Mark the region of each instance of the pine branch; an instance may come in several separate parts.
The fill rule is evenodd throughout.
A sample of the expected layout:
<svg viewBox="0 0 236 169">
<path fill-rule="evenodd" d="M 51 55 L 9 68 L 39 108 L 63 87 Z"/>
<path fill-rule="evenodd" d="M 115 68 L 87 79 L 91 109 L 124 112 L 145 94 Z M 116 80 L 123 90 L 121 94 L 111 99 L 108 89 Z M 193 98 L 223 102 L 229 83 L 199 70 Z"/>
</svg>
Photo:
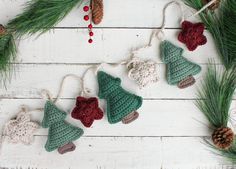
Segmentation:
<svg viewBox="0 0 236 169">
<path fill-rule="evenodd" d="M 209 121 L 211 125 L 215 127 L 216 128 L 222 127 L 226 127 L 229 120 L 229 111 L 233 96 L 234 92 L 236 88 L 236 69 L 234 68 L 231 69 L 227 71 L 222 72 L 217 70 L 216 66 L 211 66 L 209 65 L 208 67 L 206 76 L 204 78 L 201 89 L 198 90 L 198 95 L 199 99 L 196 102 L 197 107 L 202 111 Z"/>
<path fill-rule="evenodd" d="M 214 128 L 226 127 L 230 117 L 229 111 L 230 107 L 236 87 L 236 67 L 232 67 L 230 70 L 226 70 L 223 72 L 218 70 L 215 65 L 208 65 L 207 73 L 203 80 L 202 87 L 198 91 L 198 100 L 196 101 L 196 105 L 202 112 L 206 117 L 212 126 L 216 127 Z M 207 145 L 219 152 L 217 154 L 227 158 L 227 159 L 236 164 L 236 142 L 234 142 L 232 146 L 227 150 L 219 149 L 208 141 L 206 141 Z"/>
<path fill-rule="evenodd" d="M 0 77 L 0 83 L 3 83 L 1 84 L 6 85 L 7 81 L 10 81 L 12 73 L 12 62 L 15 60 L 16 56 L 16 47 L 14 39 L 12 34 L 6 33 L 8 34 L 2 35 L 0 35 Z"/>
<path fill-rule="evenodd" d="M 236 31 L 235 33 L 236 25 L 236 1 L 234 0 L 228 0 L 224 1 L 221 1 L 221 6 L 219 10 L 219 16 L 218 14 L 212 11 L 206 10 L 199 14 L 202 21 L 211 34 L 214 40 L 220 56 L 221 60 L 226 68 L 226 69 L 230 69 L 232 66 L 236 65 Z M 199 10 L 204 6 L 202 2 L 202 0 L 183 0 L 187 5 L 197 10 Z"/>
<path fill-rule="evenodd" d="M 75 6 L 81 2 L 83 1 L 81 0 L 31 0 L 31 1 L 27 3 L 26 8 L 25 8 L 23 13 L 19 15 L 8 23 L 7 28 L 11 30 L 18 36 L 22 36 L 27 34 L 31 35 L 36 33 L 40 33 L 40 34 L 44 33 L 53 27 L 65 17 Z"/>
</svg>

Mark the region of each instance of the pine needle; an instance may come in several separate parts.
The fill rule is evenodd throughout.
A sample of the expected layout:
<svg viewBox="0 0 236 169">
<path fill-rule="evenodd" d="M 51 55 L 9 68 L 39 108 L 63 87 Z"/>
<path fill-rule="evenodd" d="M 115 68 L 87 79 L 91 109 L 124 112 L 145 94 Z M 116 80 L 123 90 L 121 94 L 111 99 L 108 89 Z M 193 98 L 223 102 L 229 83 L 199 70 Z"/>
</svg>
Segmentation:
<svg viewBox="0 0 236 169">
<path fill-rule="evenodd" d="M 27 34 L 31 35 L 36 33 L 40 33 L 40 34 L 44 33 L 53 27 L 67 15 L 78 3 L 82 2 L 82 0 L 31 0 L 31 1 L 27 3 L 23 13 L 19 15 L 8 23 L 7 28 L 13 31 L 18 36 L 22 36 Z"/>
<path fill-rule="evenodd" d="M 227 71 L 221 72 L 223 71 L 217 71 L 216 65 L 209 65 L 208 67 L 206 76 L 204 78 L 201 89 L 198 90 L 198 95 L 199 99 L 196 102 L 197 107 L 202 111 L 207 118 L 213 127 L 217 128 L 222 127 L 226 127 L 229 120 L 229 111 L 233 96 L 234 92 L 236 88 L 236 69 L 231 69 Z"/>
<path fill-rule="evenodd" d="M 12 35 L 7 33 L 8 34 L 2 35 L 0 37 L 0 77 L 0 83 L 4 85 L 6 85 L 7 81 L 10 81 L 12 73 L 12 62 L 15 60 L 16 56 L 16 47 L 14 39 Z"/>
<path fill-rule="evenodd" d="M 202 21 L 211 34 L 215 42 L 216 47 L 217 47 L 220 58 L 226 69 L 230 69 L 231 67 L 236 65 L 236 19 L 235 21 L 236 15 L 236 1 L 234 0 L 224 0 L 226 1 L 221 1 L 221 6 L 219 9 L 219 13 L 214 12 L 206 9 L 206 10 L 199 14 Z M 187 5 L 197 10 L 200 10 L 204 5 L 201 0 L 183 0 Z"/>
</svg>

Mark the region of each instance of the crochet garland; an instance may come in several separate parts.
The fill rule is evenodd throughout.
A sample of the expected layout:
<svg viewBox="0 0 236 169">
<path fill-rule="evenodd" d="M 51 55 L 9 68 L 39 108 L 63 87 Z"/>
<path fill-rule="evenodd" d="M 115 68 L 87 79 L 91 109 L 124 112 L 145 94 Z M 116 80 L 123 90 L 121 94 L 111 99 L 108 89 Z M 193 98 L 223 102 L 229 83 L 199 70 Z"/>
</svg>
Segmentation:
<svg viewBox="0 0 236 169">
<path fill-rule="evenodd" d="M 234 162 L 236 161 L 235 152 L 234 132 L 231 128 L 227 126 L 229 108 L 235 88 L 235 69 L 224 73 L 218 80 L 216 77 L 216 71 L 208 68 L 208 73 L 203 86 L 203 92 L 199 92 L 199 96 L 205 96 L 206 99 L 201 100 L 201 98 L 197 101 L 197 105 L 206 116 L 215 129 L 212 135 L 212 140 L 217 149 Z M 109 123 L 113 124 L 121 121 L 125 124 L 131 123 L 138 118 L 139 114 L 137 111 L 142 105 L 142 98 L 125 90 L 121 86 L 121 79 L 112 76 L 102 71 L 98 71 L 97 76 L 99 91 L 98 95 L 100 99 L 106 99 L 106 111 Z M 80 138 L 84 134 L 83 129 L 73 126 L 65 121 L 66 113 L 58 108 L 55 104 L 61 93 L 61 88 L 56 100 L 49 98 L 44 107 L 44 117 L 42 123 L 42 128 L 49 128 L 48 137 L 45 147 L 46 151 L 53 151 L 57 149 L 60 155 L 75 150 L 76 146 L 72 142 Z M 163 62 L 167 64 L 167 80 L 169 84 L 176 85 L 180 88 L 184 88 L 190 86 L 195 83 L 194 75 L 198 74 L 201 70 L 200 66 L 189 61 L 182 57 L 183 49 L 176 46 L 161 37 L 161 55 Z M 31 144 L 33 141 L 33 135 L 40 125 L 35 122 L 32 122 L 29 115 L 25 111 L 21 111 L 17 116 L 17 118 L 9 121 L 5 126 L 3 134 L 8 138 L 9 142 L 16 143 Z M 77 97 L 76 105 L 71 114 L 73 118 L 80 120 L 85 127 L 91 127 L 95 119 L 100 121 L 103 117 L 103 111 L 99 106 L 98 99 L 94 97 L 84 97 L 85 91 L 83 84 L 81 96 Z M 152 61 L 145 61 L 137 57 L 132 53 L 131 59 L 125 62 L 128 70 L 128 76 L 135 81 L 136 81 L 140 88 L 147 86 L 150 83 L 154 83 L 158 81 L 156 70 L 156 63 Z M 182 24 L 182 31 L 177 38 L 185 44 L 189 50 L 195 50 L 198 45 L 202 45 L 206 43 L 206 38 L 203 34 L 204 27 L 201 23 L 193 24 L 185 20 Z M 0 42 L 4 42 L 10 44 L 8 47 L 14 48 L 14 43 L 12 40 L 12 34 L 7 32 L 9 30 L 0 25 Z M 103 10 L 102 1 L 91 0 L 91 8 L 93 11 L 92 18 L 96 24 L 101 21 L 103 13 L 99 16 L 95 12 L 95 7 L 98 10 Z M 163 22 L 162 29 L 158 34 L 154 33 L 154 35 L 164 35 L 165 19 Z M 14 56 L 13 49 L 8 50 L 8 59 Z M 22 31 L 19 35 L 26 33 L 36 33 L 32 27 L 32 30 Z M 19 20 L 23 15 L 31 12 L 30 7 L 26 12 L 18 17 Z M 141 48 L 151 47 L 150 44 Z M 218 110 L 211 105 L 217 105 Z M 170 2 L 166 7 L 171 4 L 177 2 Z M 35 3 L 41 4 L 37 0 Z M 73 2 L 77 4 L 78 0 Z M 46 30 L 38 30 L 43 32 Z M 211 88 L 212 84 L 215 88 Z M 16 20 L 12 23 L 17 22 L 17 18 Z M 63 86 L 64 78 L 61 87 Z M 216 97 L 212 98 L 215 94 Z M 229 95 L 224 95 L 226 93 Z"/>
</svg>

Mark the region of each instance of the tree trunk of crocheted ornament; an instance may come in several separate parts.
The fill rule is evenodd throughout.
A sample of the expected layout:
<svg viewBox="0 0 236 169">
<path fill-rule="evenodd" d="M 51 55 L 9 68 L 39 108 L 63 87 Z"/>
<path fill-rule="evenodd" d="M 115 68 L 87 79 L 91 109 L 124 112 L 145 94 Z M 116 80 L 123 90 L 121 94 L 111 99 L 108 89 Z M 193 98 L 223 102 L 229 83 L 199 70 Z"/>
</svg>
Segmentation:
<svg viewBox="0 0 236 169">
<path fill-rule="evenodd" d="M 60 154 L 63 154 L 72 151 L 74 151 L 76 147 L 75 146 L 75 145 L 71 142 L 76 140 L 81 137 L 82 134 L 83 136 L 83 130 L 72 125 L 64 121 L 67 115 L 67 113 L 57 108 L 52 102 L 48 101 L 47 101 L 44 108 L 44 117 L 42 123 L 42 127 L 45 128 L 49 128 L 48 139 L 45 146 L 45 149 L 49 152 L 53 151 L 57 149 Z"/>
<path fill-rule="evenodd" d="M 234 134 L 231 128 L 227 127 L 222 127 L 217 129 L 213 132 L 212 136 L 213 144 L 214 142 L 215 146 L 221 149 L 225 149 L 226 150 L 231 147 L 232 144 L 234 140 Z"/>
<path fill-rule="evenodd" d="M 181 89 L 188 87 L 194 84 L 195 83 L 195 79 L 193 76 L 197 74 L 201 71 L 201 67 L 198 65 L 189 61 L 182 56 L 183 50 L 183 49 L 176 46 L 171 43 L 172 42 L 167 41 L 163 41 L 161 44 L 161 56 L 164 63 L 167 64 L 167 80 L 170 85 L 176 85 Z"/>
<path fill-rule="evenodd" d="M 121 84 L 121 80 L 120 78 L 116 78 L 102 71 L 99 71 L 98 74 L 99 94 L 98 93 L 99 98 L 104 99 L 106 99 L 107 103 L 107 115 L 109 123 L 113 124 L 121 121 L 125 124 L 131 123 L 132 122 L 138 118 L 139 114 L 137 111 L 141 106 L 142 104 L 142 98 L 129 92 L 125 90 L 120 86 Z"/>
<path fill-rule="evenodd" d="M 213 4 L 208 7 L 208 9 L 213 10 L 217 9 L 220 5 L 221 0 L 216 0 Z M 205 5 L 211 1 L 212 0 L 202 0 L 203 4 Z"/>
<path fill-rule="evenodd" d="M 92 15 L 92 20 L 94 24 L 98 24 L 101 23 L 101 22 L 103 18 L 104 13 L 103 8 L 103 0 L 91 0 L 91 4 L 89 5 L 91 5 Z"/>
</svg>

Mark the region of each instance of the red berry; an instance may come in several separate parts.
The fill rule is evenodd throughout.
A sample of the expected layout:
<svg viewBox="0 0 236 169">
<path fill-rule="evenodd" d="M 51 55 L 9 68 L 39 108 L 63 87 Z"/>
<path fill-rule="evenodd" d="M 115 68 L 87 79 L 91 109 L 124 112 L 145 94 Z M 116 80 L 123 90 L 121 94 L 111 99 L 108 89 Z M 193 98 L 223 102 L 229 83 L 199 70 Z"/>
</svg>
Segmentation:
<svg viewBox="0 0 236 169">
<path fill-rule="evenodd" d="M 91 39 L 89 39 L 88 42 L 91 43 L 94 41 Z"/>
<path fill-rule="evenodd" d="M 85 21 L 88 21 L 89 20 L 89 16 L 87 15 L 85 15 L 84 18 Z"/>
<path fill-rule="evenodd" d="M 92 29 L 93 27 L 92 23 L 91 25 L 90 23 L 88 26 L 89 29 Z"/>
<path fill-rule="evenodd" d="M 89 11 L 89 6 L 84 6 L 83 11 L 84 9 L 84 13 L 85 12 Z"/>
<path fill-rule="evenodd" d="M 93 32 L 89 32 L 89 35 L 92 36 L 95 34 Z"/>
</svg>

